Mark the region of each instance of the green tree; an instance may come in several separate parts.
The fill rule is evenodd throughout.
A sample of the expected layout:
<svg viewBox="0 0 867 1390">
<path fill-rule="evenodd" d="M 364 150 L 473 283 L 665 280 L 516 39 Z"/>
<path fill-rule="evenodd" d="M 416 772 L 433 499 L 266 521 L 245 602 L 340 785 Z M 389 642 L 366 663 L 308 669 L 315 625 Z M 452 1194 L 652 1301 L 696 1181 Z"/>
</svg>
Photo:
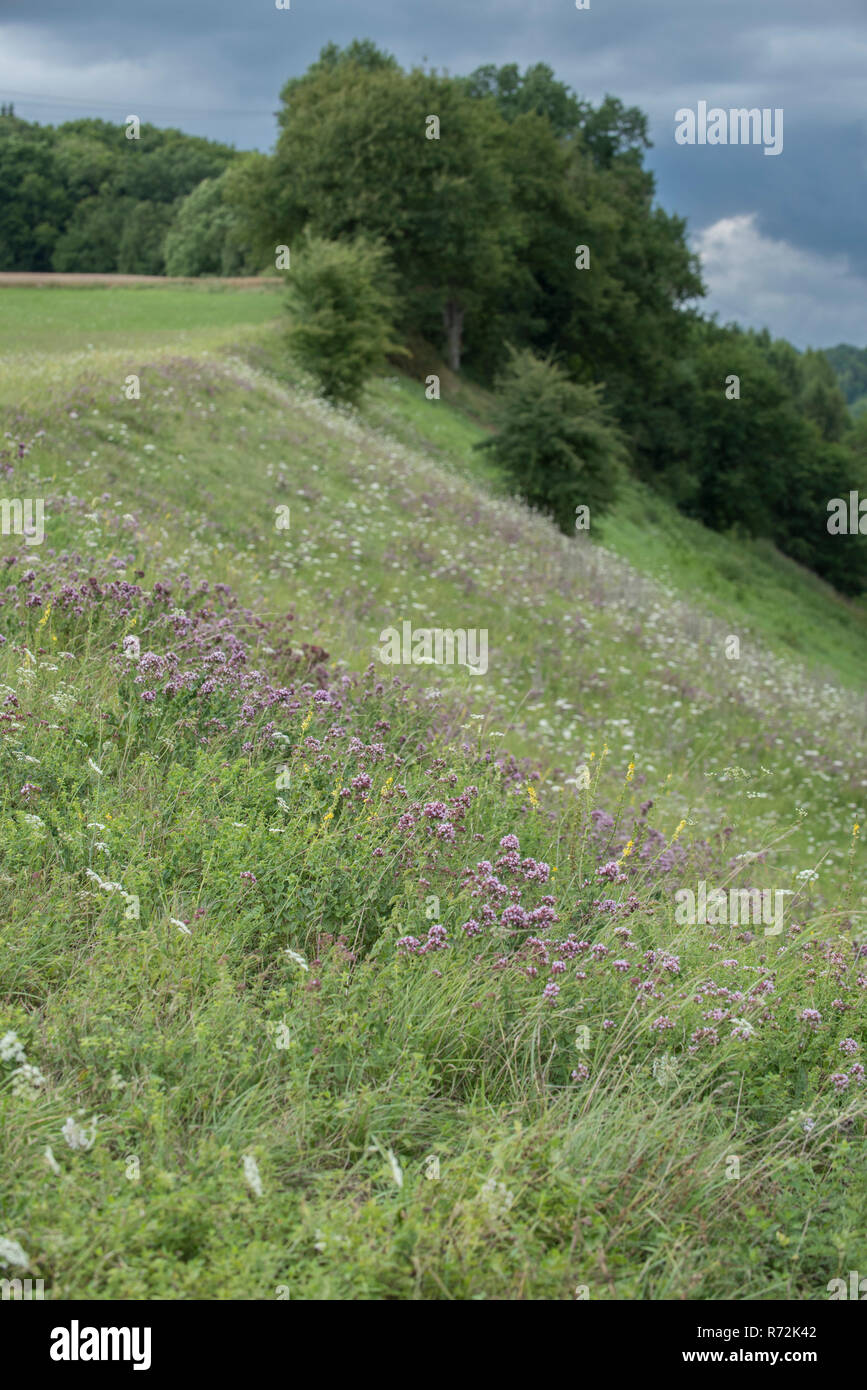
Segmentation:
<svg viewBox="0 0 867 1390">
<path fill-rule="evenodd" d="M 109 273 L 118 271 L 118 256 L 126 217 L 135 205 L 134 200 L 106 195 L 83 199 L 78 203 L 66 228 L 56 243 L 52 258 L 52 269 L 60 272 Z"/>
<path fill-rule="evenodd" d="M 499 381 L 494 414 L 497 436 L 475 447 L 490 450 L 520 494 L 532 505 L 550 514 L 564 532 L 570 533 L 575 525 L 576 507 L 583 505 L 600 514 L 612 505 L 625 475 L 626 451 L 619 431 L 602 399 L 602 387 L 572 382 L 562 368 L 548 359 L 542 359 L 528 350 L 511 350 L 508 364 Z"/>
<path fill-rule="evenodd" d="M 182 202 L 165 239 L 165 257 L 166 273 L 171 276 L 234 275 L 253 274 L 258 267 L 250 247 L 245 245 L 242 225 L 238 215 L 224 199 L 228 171 L 219 178 L 202 180 Z"/>
<path fill-rule="evenodd" d="M 368 378 L 384 365 L 387 356 L 403 350 L 394 337 L 393 326 L 396 310 L 392 271 L 385 246 L 362 237 L 336 242 L 307 236 L 293 255 L 288 277 L 288 305 L 292 319 L 289 335 L 290 348 L 301 364 L 317 378 L 325 398 L 357 406 Z"/>
<path fill-rule="evenodd" d="M 450 367 L 459 370 L 466 336 L 512 275 L 519 234 L 504 157 L 509 128 L 492 102 L 471 99 L 456 81 L 418 70 L 406 75 L 390 63 L 362 63 L 350 58 L 332 56 L 283 88 L 275 162 L 276 193 L 271 231 L 273 243 L 288 243 L 306 225 L 314 236 L 336 239 L 362 233 L 385 241 L 391 251 L 407 324 L 426 334 L 444 333 Z M 439 138 L 427 138 L 432 115 L 440 121 Z"/>
<path fill-rule="evenodd" d="M 843 437 L 849 424 L 846 400 L 830 363 L 823 352 L 807 349 L 800 360 L 801 376 L 800 405 L 806 416 L 815 423 L 825 441 L 838 443 Z"/>
</svg>

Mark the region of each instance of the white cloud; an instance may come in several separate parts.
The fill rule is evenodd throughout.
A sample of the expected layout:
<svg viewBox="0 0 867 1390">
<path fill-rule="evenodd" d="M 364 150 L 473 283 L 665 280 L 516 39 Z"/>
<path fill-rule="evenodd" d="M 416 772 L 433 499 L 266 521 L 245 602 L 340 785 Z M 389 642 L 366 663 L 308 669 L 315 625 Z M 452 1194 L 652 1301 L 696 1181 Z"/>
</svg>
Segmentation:
<svg viewBox="0 0 867 1390">
<path fill-rule="evenodd" d="M 829 347 L 843 341 L 862 347 L 867 341 L 867 280 L 855 272 L 844 255 L 825 256 L 761 235 L 756 212 L 723 218 L 692 236 L 693 248 L 701 255 L 703 276 L 709 293 L 701 305 L 706 312 L 718 312 L 721 323 L 734 320 L 746 327 L 768 328 L 774 336 L 786 338 L 797 346 Z"/>
</svg>

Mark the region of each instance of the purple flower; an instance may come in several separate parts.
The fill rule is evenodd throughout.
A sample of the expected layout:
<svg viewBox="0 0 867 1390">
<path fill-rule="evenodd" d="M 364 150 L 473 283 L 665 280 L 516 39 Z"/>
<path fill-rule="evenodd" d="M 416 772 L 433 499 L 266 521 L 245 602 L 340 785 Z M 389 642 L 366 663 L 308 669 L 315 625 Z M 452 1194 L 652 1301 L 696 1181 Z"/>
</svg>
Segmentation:
<svg viewBox="0 0 867 1390">
<path fill-rule="evenodd" d="M 515 903 L 505 908 L 500 919 L 502 925 L 517 928 L 526 928 L 529 923 L 528 915 L 521 905 Z"/>
</svg>

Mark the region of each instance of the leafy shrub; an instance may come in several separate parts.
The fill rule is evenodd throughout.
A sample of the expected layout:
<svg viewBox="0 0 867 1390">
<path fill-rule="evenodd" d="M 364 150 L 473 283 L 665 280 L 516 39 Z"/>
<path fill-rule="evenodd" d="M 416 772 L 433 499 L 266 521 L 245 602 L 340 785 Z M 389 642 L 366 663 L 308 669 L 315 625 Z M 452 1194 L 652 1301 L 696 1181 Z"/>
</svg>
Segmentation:
<svg viewBox="0 0 867 1390">
<path fill-rule="evenodd" d="M 357 406 L 366 380 L 383 364 L 387 354 L 405 351 L 392 338 L 397 307 L 388 252 L 382 243 L 361 238 L 354 241 L 332 241 L 308 236 L 294 260 L 289 273 L 289 307 L 293 320 L 289 336 L 291 349 L 299 362 L 317 378 L 325 398 Z"/>
<path fill-rule="evenodd" d="M 510 361 L 499 382 L 494 417 L 498 432 L 495 438 L 476 447 L 490 449 L 525 500 L 551 515 L 563 531 L 571 531 L 577 506 L 584 505 L 600 513 L 613 503 L 625 472 L 626 452 L 621 435 L 601 398 L 602 386 L 575 384 L 554 361 L 537 357 L 531 351 L 510 349 Z"/>
</svg>

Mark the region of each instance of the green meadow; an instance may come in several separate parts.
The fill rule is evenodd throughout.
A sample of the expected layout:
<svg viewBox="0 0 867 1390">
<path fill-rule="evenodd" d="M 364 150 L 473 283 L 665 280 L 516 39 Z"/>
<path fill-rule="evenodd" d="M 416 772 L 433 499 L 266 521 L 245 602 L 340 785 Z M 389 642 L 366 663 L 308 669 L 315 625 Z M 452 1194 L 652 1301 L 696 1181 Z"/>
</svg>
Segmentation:
<svg viewBox="0 0 867 1390">
<path fill-rule="evenodd" d="M 427 401 L 423 382 L 398 373 L 376 380 L 357 413 L 328 406 L 285 353 L 280 293 L 176 288 L 0 290 L 0 400 L 6 497 L 45 499 L 45 543 L 3 535 L 0 598 L 0 1154 L 0 1236 L 18 1249 L 11 1272 L 41 1279 L 53 1299 L 825 1299 L 827 1282 L 867 1263 L 863 1066 L 867 944 L 862 829 L 867 808 L 867 613 L 763 542 L 707 531 L 637 484 L 589 533 L 568 537 L 512 496 L 479 442 L 490 436 L 490 397 L 478 387 L 445 383 L 442 401 Z M 487 670 L 381 662 L 382 632 L 403 625 L 487 633 Z M 685 922 L 675 894 L 699 885 L 784 895 L 783 920 Z"/>
</svg>

